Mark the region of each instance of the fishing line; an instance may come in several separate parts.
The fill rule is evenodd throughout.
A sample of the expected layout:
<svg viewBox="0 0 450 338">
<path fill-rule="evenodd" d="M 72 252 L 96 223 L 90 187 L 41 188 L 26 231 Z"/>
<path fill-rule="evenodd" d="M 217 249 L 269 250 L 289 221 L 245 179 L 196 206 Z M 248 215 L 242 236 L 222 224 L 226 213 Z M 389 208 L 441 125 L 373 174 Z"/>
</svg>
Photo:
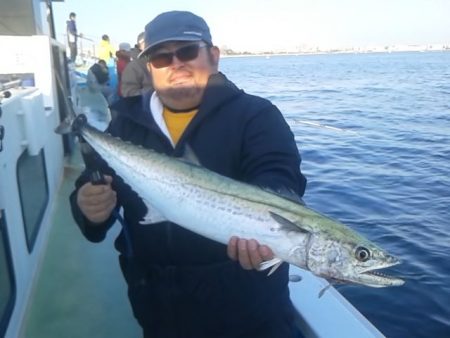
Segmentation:
<svg viewBox="0 0 450 338">
<path fill-rule="evenodd" d="M 318 128 L 320 128 L 335 131 L 337 132 L 348 133 L 355 135 L 360 135 L 359 133 L 348 129 L 340 128 L 328 125 L 322 124 L 318 122 L 315 122 L 306 120 L 302 120 L 294 118 L 288 118 L 288 123 L 291 125 L 298 125 L 298 124 L 310 126 Z"/>
</svg>

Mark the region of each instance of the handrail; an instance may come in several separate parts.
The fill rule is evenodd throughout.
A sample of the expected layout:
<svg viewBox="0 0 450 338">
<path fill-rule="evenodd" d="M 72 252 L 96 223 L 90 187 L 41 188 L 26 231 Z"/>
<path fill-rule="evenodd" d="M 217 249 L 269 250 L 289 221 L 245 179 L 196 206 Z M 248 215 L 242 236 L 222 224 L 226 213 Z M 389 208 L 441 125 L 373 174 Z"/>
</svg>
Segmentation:
<svg viewBox="0 0 450 338">
<path fill-rule="evenodd" d="M 9 90 L 7 89 L 15 88 L 19 87 L 21 84 L 22 79 L 16 79 L 18 80 L 13 80 L 8 82 L 0 83 L 0 91 Z"/>
<path fill-rule="evenodd" d="M 78 36 L 78 48 L 79 52 L 78 55 L 84 60 L 86 57 L 89 58 L 96 55 L 96 40 L 92 38 L 88 37 L 87 37 L 83 34 L 79 35 Z M 64 41 L 66 41 L 66 47 L 67 45 L 67 34 L 63 34 Z"/>
<path fill-rule="evenodd" d="M 78 35 L 79 38 L 85 40 L 92 42 L 95 42 L 95 40 L 90 38 L 85 37 L 85 35 Z"/>
</svg>

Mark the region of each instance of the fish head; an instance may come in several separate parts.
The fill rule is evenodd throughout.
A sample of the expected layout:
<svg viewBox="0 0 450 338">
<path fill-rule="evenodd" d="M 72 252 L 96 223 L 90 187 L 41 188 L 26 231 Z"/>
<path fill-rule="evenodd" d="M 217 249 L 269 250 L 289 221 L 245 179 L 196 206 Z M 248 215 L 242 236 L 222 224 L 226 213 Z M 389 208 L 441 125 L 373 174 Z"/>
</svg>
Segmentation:
<svg viewBox="0 0 450 338">
<path fill-rule="evenodd" d="M 307 267 L 315 274 L 325 278 L 334 280 L 341 283 L 352 283 L 361 284 L 372 287 L 399 286 L 405 284 L 402 279 L 386 275 L 377 270 L 390 267 L 399 264 L 399 260 L 369 241 L 358 237 L 354 238 L 351 236 L 339 241 L 333 238 L 328 238 L 313 235 L 311 239 L 307 259 Z"/>
</svg>

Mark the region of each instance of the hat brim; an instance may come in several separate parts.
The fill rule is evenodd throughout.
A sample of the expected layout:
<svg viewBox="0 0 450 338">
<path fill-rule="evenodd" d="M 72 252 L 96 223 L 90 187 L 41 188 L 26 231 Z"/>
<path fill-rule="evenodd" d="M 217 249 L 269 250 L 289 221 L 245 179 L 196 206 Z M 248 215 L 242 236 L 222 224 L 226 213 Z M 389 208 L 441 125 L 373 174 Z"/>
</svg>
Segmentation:
<svg viewBox="0 0 450 338">
<path fill-rule="evenodd" d="M 149 53 L 151 49 L 165 42 L 169 42 L 186 41 L 202 41 L 202 39 L 198 37 L 192 36 L 181 36 L 183 37 L 170 38 L 157 41 L 146 47 L 142 52 L 138 54 L 138 58 L 141 58 Z"/>
</svg>

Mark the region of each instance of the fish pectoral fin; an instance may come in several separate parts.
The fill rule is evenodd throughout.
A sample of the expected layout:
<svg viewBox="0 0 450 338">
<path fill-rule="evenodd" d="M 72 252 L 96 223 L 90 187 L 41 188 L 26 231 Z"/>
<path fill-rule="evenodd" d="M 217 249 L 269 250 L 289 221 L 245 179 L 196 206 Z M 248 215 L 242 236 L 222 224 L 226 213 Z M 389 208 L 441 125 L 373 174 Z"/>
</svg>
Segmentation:
<svg viewBox="0 0 450 338">
<path fill-rule="evenodd" d="M 261 271 L 265 270 L 269 268 L 273 268 L 269 271 L 268 276 L 270 276 L 273 272 L 277 271 L 276 270 L 283 262 L 281 259 L 277 258 L 270 259 L 272 260 L 262 262 L 259 267 L 259 271 Z"/>
<path fill-rule="evenodd" d="M 269 211 L 269 213 L 274 220 L 281 225 L 280 230 L 291 231 L 301 232 L 306 233 L 310 233 L 310 231 L 301 227 L 297 224 L 289 220 L 284 217 L 273 212 Z"/>
<path fill-rule="evenodd" d="M 144 217 L 140 222 L 140 224 L 145 225 L 147 225 L 162 222 L 167 220 L 160 212 L 149 203 L 145 201 L 145 204 L 147 208 L 147 213 Z"/>
</svg>

